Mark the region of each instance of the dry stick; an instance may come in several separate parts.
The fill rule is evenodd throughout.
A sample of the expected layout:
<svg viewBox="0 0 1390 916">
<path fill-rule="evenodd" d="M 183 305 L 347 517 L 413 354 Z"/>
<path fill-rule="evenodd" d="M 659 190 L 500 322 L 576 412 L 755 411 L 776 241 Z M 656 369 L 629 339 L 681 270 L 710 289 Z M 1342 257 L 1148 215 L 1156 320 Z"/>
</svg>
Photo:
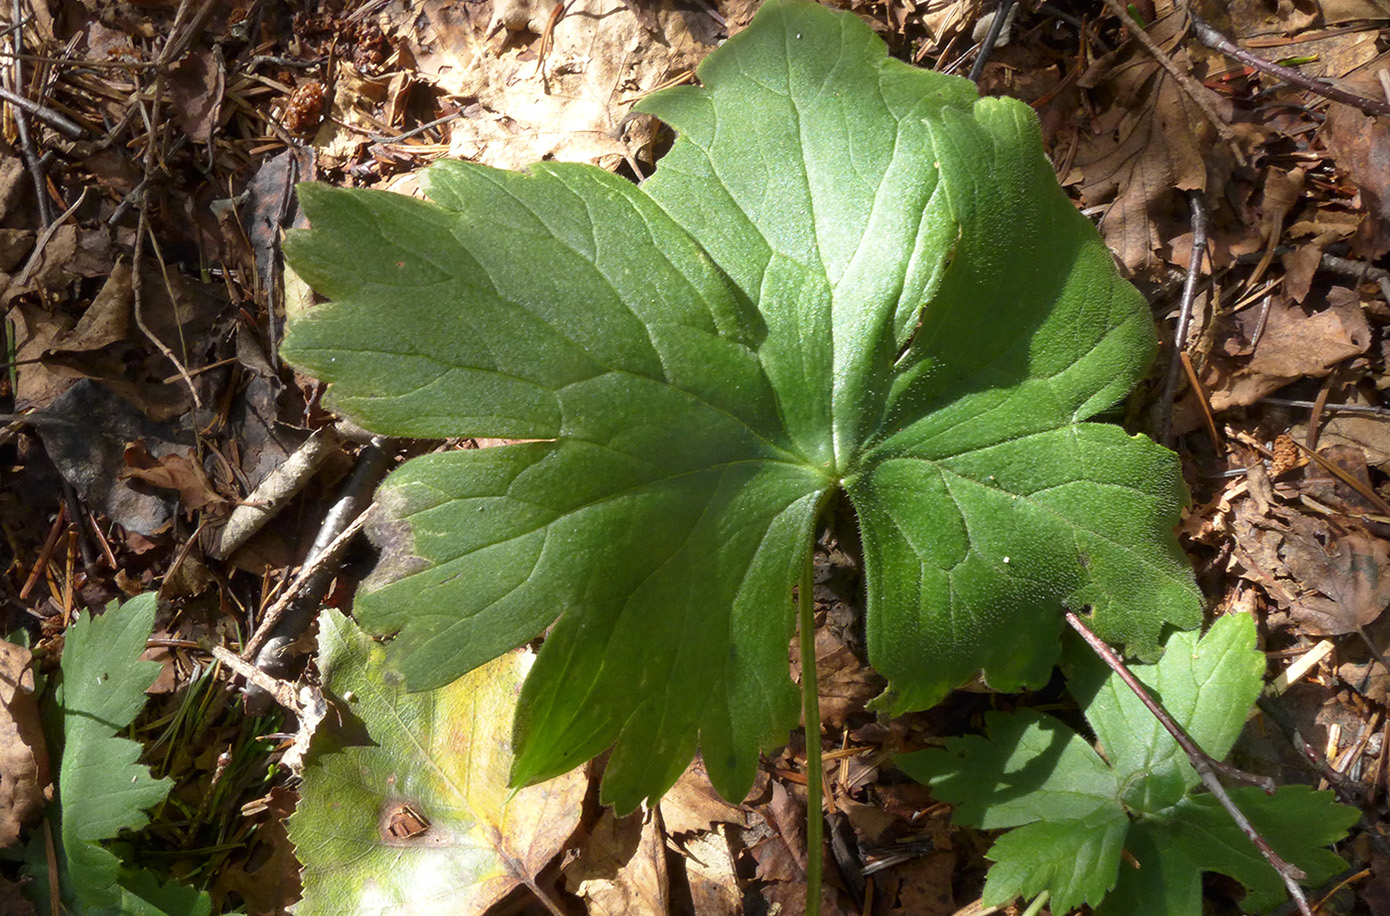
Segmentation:
<svg viewBox="0 0 1390 916">
<path fill-rule="evenodd" d="M 336 560 L 353 536 L 361 530 L 371 511 L 370 507 L 361 513 L 328 544 L 325 549 L 314 555 L 306 562 L 274 604 L 268 610 L 261 624 L 243 649 L 242 656 L 250 660 L 259 651 L 308 581 L 314 576 Z"/>
<path fill-rule="evenodd" d="M 987 33 L 974 62 L 968 77 L 972 82 L 977 82 L 1011 14 L 1015 0 L 1002 0 L 995 12 Z"/>
<path fill-rule="evenodd" d="M 34 145 L 28 127 L 28 122 L 21 110 L 14 113 L 14 119 L 24 161 L 34 182 L 41 224 L 47 226 L 53 222 L 52 202 L 47 192 L 47 184 L 43 161 Z M 21 7 L 21 0 L 13 0 L 12 15 L 11 40 L 15 54 L 10 71 L 15 84 L 15 94 L 21 93 L 23 88 L 23 67 L 22 60 L 24 19 Z"/>
<path fill-rule="evenodd" d="M 1321 255 L 1320 266 L 1326 270 L 1361 281 L 1368 280 L 1376 283 L 1386 301 L 1390 304 L 1390 271 L 1373 266 L 1366 262 L 1352 260 L 1325 253 Z"/>
<path fill-rule="evenodd" d="M 273 625 L 263 625 L 252 639 L 259 637 L 260 643 L 254 654 L 254 665 L 271 676 L 285 676 L 291 659 L 287 650 L 311 624 L 336 571 L 336 561 L 351 538 L 353 526 L 360 527 L 366 516 L 363 505 L 369 503 L 371 494 L 387 471 L 391 458 L 382 446 L 382 438 L 376 437 L 361 449 L 352 472 L 340 488 L 340 494 L 326 514 L 322 525 L 307 553 L 306 568 L 268 614 L 277 620 Z M 248 709 L 256 708 L 264 702 L 258 690 L 247 689 L 245 700 Z"/>
<path fill-rule="evenodd" d="M 1325 412 L 1355 414 L 1383 418 L 1390 418 L 1390 407 L 1358 404 L 1327 404 L 1324 408 Z M 1315 405 L 1313 401 L 1272 397 L 1265 397 L 1260 399 L 1260 403 L 1292 408 L 1310 409 Z"/>
<path fill-rule="evenodd" d="M 85 130 L 65 116 L 41 105 L 5 87 L 0 86 L 0 98 L 29 113 L 53 127 L 71 139 L 80 139 Z"/>
<path fill-rule="evenodd" d="M 1228 143 L 1238 164 L 1246 167 L 1248 161 L 1236 142 L 1235 134 L 1229 125 L 1223 121 L 1212 105 L 1208 97 L 1209 91 L 1191 76 L 1182 70 L 1145 30 L 1134 21 L 1120 0 L 1104 0 L 1105 5 L 1122 21 L 1130 33 L 1177 82 L 1198 107 L 1220 137 Z"/>
<path fill-rule="evenodd" d="M 1368 114 L 1377 115 L 1390 114 L 1390 103 L 1354 94 L 1338 88 L 1325 81 L 1311 77 L 1258 56 L 1235 45 L 1190 9 L 1188 11 L 1195 35 L 1206 46 L 1253 68 L 1323 97 L 1355 107 Z"/>
<path fill-rule="evenodd" d="M 1313 916 L 1298 881 L 1306 879 L 1306 874 L 1274 852 L 1235 804 L 1216 777 L 1213 760 L 1199 748 L 1176 721 L 1152 698 L 1147 689 L 1128 669 L 1113 650 L 1090 630 L 1074 612 L 1066 612 L 1066 619 L 1103 661 L 1110 667 L 1171 735 L 1186 754 L 1202 782 L 1232 818 L 1238 827 L 1282 878 L 1291 897 L 1305 916 Z"/>
<path fill-rule="evenodd" d="M 1181 367 L 1180 357 L 1185 351 L 1190 328 L 1193 305 L 1202 264 L 1207 248 L 1207 213 L 1200 191 L 1190 191 L 1189 196 L 1193 237 L 1189 265 L 1182 294 L 1178 323 L 1175 333 L 1173 349 L 1165 379 L 1161 402 L 1161 420 L 1160 427 L 1164 444 L 1171 446 L 1173 441 L 1171 430 L 1172 411 Z"/>
</svg>

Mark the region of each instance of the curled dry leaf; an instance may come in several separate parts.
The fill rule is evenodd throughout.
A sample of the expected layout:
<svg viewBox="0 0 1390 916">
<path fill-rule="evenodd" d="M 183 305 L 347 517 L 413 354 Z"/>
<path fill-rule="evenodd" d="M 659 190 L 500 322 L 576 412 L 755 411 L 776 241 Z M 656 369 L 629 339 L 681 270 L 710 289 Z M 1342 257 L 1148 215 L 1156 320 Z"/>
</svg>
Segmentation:
<svg viewBox="0 0 1390 916">
<path fill-rule="evenodd" d="M 127 445 L 124 453 L 125 467 L 119 475 L 122 480 L 139 480 L 157 488 L 179 491 L 180 502 L 187 510 L 194 510 L 224 506 L 227 500 L 213 488 L 206 475 L 189 457 L 178 452 L 171 452 L 158 457 L 151 455 L 142 439 Z"/>
<path fill-rule="evenodd" d="M 8 846 L 17 839 L 22 828 L 38 814 L 50 789 L 49 759 L 39 719 L 33 673 L 29 666 L 31 655 L 27 648 L 0 640 L 0 848 Z"/>
</svg>

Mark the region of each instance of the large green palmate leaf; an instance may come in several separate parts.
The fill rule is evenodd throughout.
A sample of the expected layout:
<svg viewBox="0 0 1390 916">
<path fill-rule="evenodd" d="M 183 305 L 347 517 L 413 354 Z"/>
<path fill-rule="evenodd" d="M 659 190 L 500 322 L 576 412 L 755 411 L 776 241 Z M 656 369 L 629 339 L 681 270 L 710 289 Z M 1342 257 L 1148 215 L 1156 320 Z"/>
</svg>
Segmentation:
<svg viewBox="0 0 1390 916">
<path fill-rule="evenodd" d="M 382 562 L 355 609 L 369 631 L 395 634 L 391 658 L 413 688 L 441 685 L 553 625 L 520 698 L 513 779 L 528 784 L 560 773 L 613 745 L 603 796 L 623 810 L 666 790 L 699 746 L 717 789 L 735 799 L 749 788 L 760 748 L 781 744 L 798 715 L 786 654 L 795 626 L 789 597 L 821 511 L 843 492 L 863 525 L 871 661 L 890 681 L 887 711 L 926 707 L 978 669 L 1001 688 L 1042 679 L 1056 659 L 1062 607 L 1092 606 L 1102 635 L 1152 654 L 1164 625 L 1195 626 L 1199 599 L 1171 533 L 1184 493 L 1174 456 L 1146 439 L 1088 420 L 1127 394 L 1144 372 L 1155 347 L 1149 314 L 1092 229 L 1059 190 L 1027 106 L 1008 99 L 977 99 L 973 84 L 889 60 L 883 44 L 855 17 L 793 0 L 770 0 L 746 29 L 701 63 L 700 86 L 668 90 L 641 103 L 680 132 L 673 148 L 641 188 L 589 166 L 543 163 L 520 175 L 452 161 L 422 175 L 430 203 L 382 193 L 300 188 L 313 229 L 286 240 L 290 265 L 328 301 L 290 325 L 283 355 L 330 383 L 334 408 L 383 435 L 511 437 L 538 442 L 418 457 L 394 473 L 379 496 Z"/>
</svg>

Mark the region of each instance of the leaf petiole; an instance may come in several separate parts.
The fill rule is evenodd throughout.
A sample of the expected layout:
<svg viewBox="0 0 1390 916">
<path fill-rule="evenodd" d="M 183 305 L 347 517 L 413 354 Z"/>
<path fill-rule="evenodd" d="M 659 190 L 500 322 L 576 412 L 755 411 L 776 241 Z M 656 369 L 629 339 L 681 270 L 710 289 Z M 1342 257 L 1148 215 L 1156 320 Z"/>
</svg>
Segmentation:
<svg viewBox="0 0 1390 916">
<path fill-rule="evenodd" d="M 807 838 L 807 892 L 805 908 L 806 916 L 819 916 L 822 878 L 823 819 L 822 812 L 822 762 L 815 643 L 814 614 L 814 547 L 807 552 L 798 587 L 798 638 L 800 654 L 802 699 L 806 738 Z"/>
</svg>

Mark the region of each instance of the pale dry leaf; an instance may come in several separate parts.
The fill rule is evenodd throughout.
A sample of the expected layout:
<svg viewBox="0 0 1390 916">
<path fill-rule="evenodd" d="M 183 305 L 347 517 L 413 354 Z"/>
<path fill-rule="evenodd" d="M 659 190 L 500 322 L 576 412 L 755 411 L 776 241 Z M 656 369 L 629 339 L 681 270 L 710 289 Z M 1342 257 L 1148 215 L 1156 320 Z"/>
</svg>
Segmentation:
<svg viewBox="0 0 1390 916">
<path fill-rule="evenodd" d="M 50 784 L 49 761 L 40 721 L 29 649 L 6 641 L 0 641 L 0 849 L 18 840 L 22 828 L 36 818 L 46 800 L 45 794 Z"/>
<path fill-rule="evenodd" d="M 742 916 L 744 910 L 734 857 L 725 825 L 719 825 L 714 831 L 691 836 L 683 846 L 686 881 L 689 888 L 693 911 L 701 916 Z"/>
<path fill-rule="evenodd" d="M 611 809 L 605 809 L 577 860 L 565 870 L 565 881 L 568 889 L 584 900 L 590 916 L 627 916 L 631 914 L 662 916 L 669 912 L 669 882 L 666 865 L 664 835 L 657 817 L 645 817 L 640 813 L 618 818 Z"/>
<path fill-rule="evenodd" d="M 637 98 L 690 68 L 717 45 L 719 25 L 705 10 L 680 8 L 670 0 L 648 5 L 661 32 L 658 37 L 620 0 L 572 0 L 554 22 L 551 47 L 538 63 L 537 47 L 556 4 L 528 2 L 491 15 L 485 3 L 476 9 L 447 0 L 408 4 L 398 0 L 386 7 L 379 18 L 384 32 L 409 52 L 418 65 L 418 75 L 448 95 L 476 106 L 468 117 L 450 122 L 449 156 L 516 170 L 542 160 L 586 162 L 612 168 L 632 153 L 619 134 L 620 123 Z M 508 29 L 494 35 L 501 23 Z"/>
</svg>

